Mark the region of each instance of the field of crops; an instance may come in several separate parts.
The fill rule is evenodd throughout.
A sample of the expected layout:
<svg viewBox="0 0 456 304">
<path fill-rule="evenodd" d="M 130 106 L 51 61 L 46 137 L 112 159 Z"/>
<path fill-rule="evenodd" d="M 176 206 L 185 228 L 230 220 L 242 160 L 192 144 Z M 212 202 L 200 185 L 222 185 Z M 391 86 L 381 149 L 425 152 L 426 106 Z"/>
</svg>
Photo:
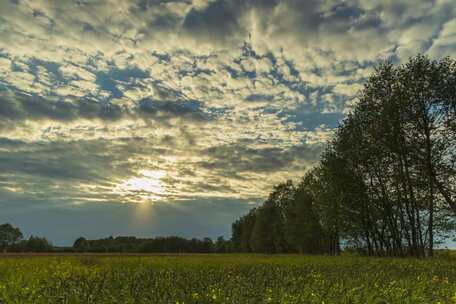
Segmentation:
<svg viewBox="0 0 456 304">
<path fill-rule="evenodd" d="M 0 259 L 0 298 L 2 303 L 123 303 L 279 303 L 424 303 L 456 303 L 456 257 L 441 257 L 427 260 L 348 257 L 265 256 L 251 255 L 193 255 L 188 256 L 108 257 L 12 257 Z"/>
</svg>

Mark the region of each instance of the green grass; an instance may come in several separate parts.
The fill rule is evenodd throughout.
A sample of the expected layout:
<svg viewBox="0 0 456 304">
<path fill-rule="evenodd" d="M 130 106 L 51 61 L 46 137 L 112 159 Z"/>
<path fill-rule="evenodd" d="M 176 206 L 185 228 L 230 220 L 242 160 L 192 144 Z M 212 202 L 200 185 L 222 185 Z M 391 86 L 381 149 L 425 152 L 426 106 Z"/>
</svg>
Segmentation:
<svg viewBox="0 0 456 304">
<path fill-rule="evenodd" d="M 195 255 L 191 256 L 107 257 L 24 257 L 0 259 L 0 299 L 5 303 L 123 303 L 261 303 L 422 303 L 456 303 L 456 257 L 451 255 L 425 260 L 349 257 L 270 256 L 256 255 Z"/>
</svg>

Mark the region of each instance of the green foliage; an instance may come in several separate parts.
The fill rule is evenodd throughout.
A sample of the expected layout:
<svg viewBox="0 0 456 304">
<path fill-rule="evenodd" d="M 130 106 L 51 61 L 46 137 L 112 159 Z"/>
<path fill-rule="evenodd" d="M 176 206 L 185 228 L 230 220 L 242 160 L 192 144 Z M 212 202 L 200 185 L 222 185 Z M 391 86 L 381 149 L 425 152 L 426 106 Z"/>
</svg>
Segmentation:
<svg viewBox="0 0 456 304">
<path fill-rule="evenodd" d="M 303 181 L 296 190 L 292 200 L 290 200 L 284 209 L 286 221 L 285 229 L 288 242 L 295 250 L 301 253 L 313 253 L 313 254 L 321 252 L 321 241 L 324 237 L 324 234 L 315 205 L 315 198 L 305 181 Z"/>
<path fill-rule="evenodd" d="M 111 237 L 102 239 L 92 240 L 88 240 L 82 237 L 78 238 L 73 245 L 73 251 L 78 252 L 113 252 L 136 253 L 140 252 L 147 253 L 199 253 L 228 252 L 232 250 L 231 242 L 228 240 L 224 240 L 223 237 L 219 237 L 215 243 L 210 238 L 198 239 L 186 239 L 181 237 L 171 236 L 167 237 L 145 238 L 138 238 L 131 236 L 123 236 L 115 238 Z"/>
<path fill-rule="evenodd" d="M 132 257 L 57 257 L 9 258 L 0 260 L 0 300 L 6 304 L 43 304 L 64 303 L 71 304 L 94 303 L 117 303 L 121 304 L 136 303 L 246 303 L 300 303 L 340 303 L 361 304 L 400 303 L 419 304 L 456 303 L 456 255 L 447 252 L 443 257 L 424 260 L 412 259 L 383 259 L 346 256 L 338 257 L 277 256 L 250 255 L 211 255 Z"/>
<path fill-rule="evenodd" d="M 17 228 L 8 223 L 7 223 L 0 225 L 0 248 L 4 250 L 6 250 L 8 246 L 10 246 L 14 244 L 20 240 L 23 236 L 21 231 Z"/>
<path fill-rule="evenodd" d="M 307 253 L 311 254 L 324 253 L 330 253 L 334 254 L 336 245 L 330 246 L 334 242 L 333 231 L 329 224 L 321 225 L 326 221 L 320 209 L 323 204 L 319 204 L 316 186 L 313 182 L 314 172 L 310 171 L 296 187 L 289 181 L 275 186 L 268 198 L 260 207 L 252 209 L 249 213 L 235 222 L 232 227 L 232 241 L 235 251 L 263 253 Z M 325 217 L 327 223 L 329 215 Z"/>
<path fill-rule="evenodd" d="M 9 251 L 14 252 L 50 252 L 54 250 L 54 249 L 51 243 L 45 238 L 34 236 L 30 236 L 28 240 L 23 240 L 9 247 Z"/>
</svg>

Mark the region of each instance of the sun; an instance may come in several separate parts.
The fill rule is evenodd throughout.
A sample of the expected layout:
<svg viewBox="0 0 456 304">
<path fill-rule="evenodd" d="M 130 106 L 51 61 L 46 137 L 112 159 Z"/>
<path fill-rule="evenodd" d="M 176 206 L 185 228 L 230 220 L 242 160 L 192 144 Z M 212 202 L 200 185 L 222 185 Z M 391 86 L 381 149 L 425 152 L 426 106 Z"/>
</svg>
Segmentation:
<svg viewBox="0 0 456 304">
<path fill-rule="evenodd" d="M 159 200 L 163 197 L 166 192 L 165 188 L 161 179 L 166 176 L 166 172 L 161 170 L 140 170 L 138 175 L 130 178 L 126 180 L 119 184 L 118 188 L 118 192 L 135 200 L 144 202 L 145 201 L 150 201 Z"/>
</svg>

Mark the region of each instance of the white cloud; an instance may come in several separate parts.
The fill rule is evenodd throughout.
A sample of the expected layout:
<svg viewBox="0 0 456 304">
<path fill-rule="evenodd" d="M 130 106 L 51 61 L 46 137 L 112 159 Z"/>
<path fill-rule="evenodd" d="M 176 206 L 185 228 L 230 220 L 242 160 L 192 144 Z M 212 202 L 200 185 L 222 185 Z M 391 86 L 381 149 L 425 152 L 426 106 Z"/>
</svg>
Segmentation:
<svg viewBox="0 0 456 304">
<path fill-rule="evenodd" d="M 366 0 L 358 1 L 282 1 L 276 6 L 245 5 L 240 2 L 230 2 L 229 11 L 219 16 L 231 16 L 232 27 L 225 28 L 224 20 L 211 20 L 204 10 L 213 9 L 215 1 L 167 2 L 152 1 L 147 7 L 139 7 L 135 1 L 89 1 L 81 5 L 73 1 L 24 1 L 16 5 L 13 1 L 0 1 L 0 10 L 10 12 L 0 17 L 0 88 L 5 87 L 10 92 L 30 95 L 40 102 L 50 102 L 37 114 L 25 107 L 19 109 L 21 115 L 1 124 L 0 137 L 33 145 L 78 142 L 115 143 L 104 151 L 90 147 L 86 152 L 99 153 L 106 162 L 106 173 L 112 185 L 103 185 L 93 199 L 114 200 L 108 193 L 115 183 L 137 173 L 139 169 L 162 170 L 167 172 L 168 199 L 213 196 L 228 198 L 258 198 L 266 195 L 272 184 L 284 179 L 301 175 L 304 166 L 310 166 L 339 118 L 349 110 L 362 83 L 377 62 L 384 59 L 403 59 L 420 51 L 427 52 L 432 56 L 454 55 L 456 42 L 455 4 L 449 1 L 416 1 L 382 2 Z M 278 156 L 289 153 L 291 160 L 277 165 L 265 180 L 263 151 L 272 148 L 279 149 Z M 205 18 L 203 24 L 215 28 L 184 28 L 185 19 L 193 9 L 196 17 Z M 237 163 L 223 163 L 224 158 L 234 157 L 229 153 L 238 153 L 239 171 L 237 175 L 229 170 Z M 227 154 L 210 155 L 207 151 L 224 146 Z M 110 157 L 118 156 L 122 152 L 128 159 L 111 161 Z M 151 101 L 145 110 L 139 107 L 144 99 Z M 85 181 L 83 189 L 94 187 L 93 181 Z M 227 166 L 224 170 L 216 166 L 221 163 Z M 304 152 L 298 151 L 305 143 Z"/>
</svg>

